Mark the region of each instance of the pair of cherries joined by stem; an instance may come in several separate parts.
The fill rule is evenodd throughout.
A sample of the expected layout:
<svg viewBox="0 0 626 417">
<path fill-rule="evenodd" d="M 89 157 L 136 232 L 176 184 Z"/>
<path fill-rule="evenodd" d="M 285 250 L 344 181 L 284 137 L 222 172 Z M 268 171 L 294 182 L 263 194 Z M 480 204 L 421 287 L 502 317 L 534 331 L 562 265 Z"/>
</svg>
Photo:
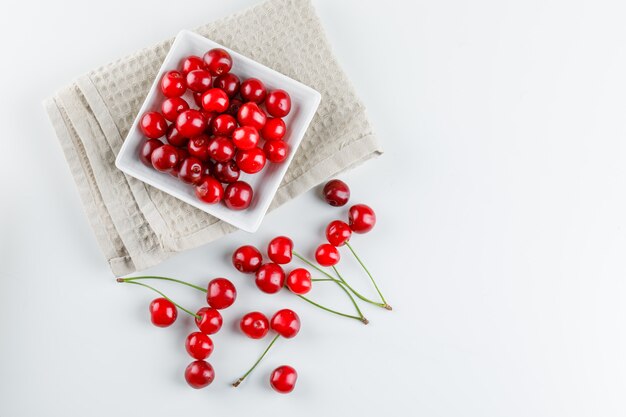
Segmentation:
<svg viewBox="0 0 626 417">
<path fill-rule="evenodd" d="M 245 210 L 251 205 L 255 192 L 249 183 L 240 179 L 241 173 L 252 174 L 260 172 L 268 162 L 281 164 L 289 157 L 289 144 L 283 140 L 287 132 L 283 119 L 291 111 L 291 98 L 286 91 L 279 89 L 269 91 L 260 79 L 250 78 L 241 82 L 238 76 L 230 72 L 234 63 L 231 56 L 225 49 L 215 48 L 205 53 L 203 57 L 191 56 L 184 59 L 179 70 L 167 71 L 160 80 L 160 90 L 164 97 L 160 111 L 147 111 L 139 120 L 139 128 L 146 137 L 139 150 L 139 158 L 145 164 L 161 172 L 168 173 L 193 186 L 197 198 L 208 204 L 224 203 L 231 210 Z M 165 136 L 167 143 L 160 141 Z"/>
<path fill-rule="evenodd" d="M 296 312 L 290 309 L 283 309 L 276 312 L 269 320 L 263 313 L 256 311 L 245 314 L 241 319 L 239 325 L 242 332 L 251 339 L 261 339 L 267 335 L 271 328 L 276 334 L 268 346 L 259 358 L 247 372 L 232 385 L 235 387 L 239 386 L 245 379 L 257 366 L 269 351 L 278 338 L 281 337 L 288 339 L 295 337 L 300 330 L 301 325 L 299 317 Z M 294 390 L 297 379 L 297 372 L 292 366 L 284 365 L 273 370 L 270 376 L 270 384 L 274 390 L 280 393 L 288 393 Z"/>
<path fill-rule="evenodd" d="M 184 342 L 187 353 L 195 360 L 185 368 L 184 376 L 188 384 L 192 387 L 198 389 L 208 386 L 213 382 L 215 375 L 212 365 L 205 360 L 213 353 L 214 345 L 210 336 L 218 332 L 222 328 L 223 320 L 220 310 L 230 307 L 235 302 L 237 294 L 235 286 L 227 278 L 216 278 L 210 281 L 205 289 L 202 287 L 172 278 L 153 276 L 145 276 L 141 277 L 119 278 L 116 281 L 138 285 L 148 288 L 163 296 L 152 301 L 149 308 L 152 323 L 159 327 L 169 327 L 176 321 L 179 309 L 194 317 L 198 330 L 189 334 Z M 194 288 L 205 293 L 208 306 L 202 307 L 195 313 L 176 303 L 156 288 L 139 281 L 152 279 L 176 282 Z"/>
</svg>

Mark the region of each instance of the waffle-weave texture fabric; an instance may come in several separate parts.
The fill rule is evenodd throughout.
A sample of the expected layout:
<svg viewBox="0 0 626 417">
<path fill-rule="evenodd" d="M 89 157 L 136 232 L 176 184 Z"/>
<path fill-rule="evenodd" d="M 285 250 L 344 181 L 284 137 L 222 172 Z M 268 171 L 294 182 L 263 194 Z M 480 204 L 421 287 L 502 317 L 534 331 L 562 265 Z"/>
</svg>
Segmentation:
<svg viewBox="0 0 626 417">
<path fill-rule="evenodd" d="M 64 152 L 98 242 L 114 274 L 123 275 L 155 265 L 173 254 L 214 240 L 236 229 L 228 224 L 138 180 L 124 174 L 115 167 L 115 158 L 174 39 L 170 39 L 87 73 L 43 102 Z M 244 11 L 198 28 L 194 31 L 318 90 L 322 96 L 321 104 L 285 176 L 271 205 L 270 210 L 303 193 L 321 182 L 383 152 L 368 122 L 364 108 L 345 74 L 334 57 L 321 25 L 309 0 L 270 0 Z"/>
</svg>

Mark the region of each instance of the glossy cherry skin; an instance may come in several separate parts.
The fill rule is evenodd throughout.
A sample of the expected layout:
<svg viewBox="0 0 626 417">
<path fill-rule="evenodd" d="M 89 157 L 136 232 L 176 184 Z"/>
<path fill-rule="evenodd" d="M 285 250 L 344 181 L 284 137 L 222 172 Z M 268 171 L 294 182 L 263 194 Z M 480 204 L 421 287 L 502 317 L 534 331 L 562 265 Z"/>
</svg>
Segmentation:
<svg viewBox="0 0 626 417">
<path fill-rule="evenodd" d="M 213 87 L 218 88 L 222 90 L 231 98 L 235 96 L 239 92 L 240 88 L 240 79 L 234 74 L 230 73 L 226 73 L 219 76 L 214 80 Z"/>
<path fill-rule="evenodd" d="M 249 207 L 253 198 L 253 189 L 249 184 L 243 181 L 235 181 L 227 186 L 224 197 L 224 202 L 227 207 L 233 210 L 243 210 Z"/>
<path fill-rule="evenodd" d="M 164 298 L 158 298 L 153 300 L 150 304 L 149 308 L 151 319 L 152 324 L 158 327 L 167 327 L 171 325 L 176 321 L 177 317 L 177 309 L 175 305 L 170 301 Z"/>
<path fill-rule="evenodd" d="M 196 360 L 188 365 L 185 371 L 184 375 L 187 382 L 192 388 L 199 389 L 203 388 L 211 384 L 215 377 L 215 373 L 213 367 L 207 362 L 203 360 Z"/>
<path fill-rule="evenodd" d="M 178 174 L 178 178 L 184 182 L 188 184 L 195 184 L 199 183 L 202 178 L 203 174 L 203 166 L 201 161 L 195 157 L 191 156 L 184 159 L 180 165 Z"/>
<path fill-rule="evenodd" d="M 231 70 L 233 62 L 232 58 L 228 52 L 221 48 L 214 48 L 205 53 L 203 57 L 205 67 L 212 75 L 217 76 L 222 74 L 227 73 Z"/>
<path fill-rule="evenodd" d="M 279 334 L 283 337 L 288 338 L 292 338 L 296 336 L 299 331 L 301 326 L 299 317 L 293 310 L 289 309 L 283 309 L 276 312 L 270 321 L 270 327 Z"/>
<path fill-rule="evenodd" d="M 195 92 L 204 92 L 210 88 L 212 84 L 212 79 L 211 74 L 207 71 L 203 69 L 197 69 L 191 71 L 186 75 L 186 79 L 187 87 L 191 90 Z"/>
<path fill-rule="evenodd" d="M 316 261 L 321 265 L 327 267 L 333 266 L 338 263 L 340 259 L 340 255 L 336 247 L 328 243 L 326 243 L 319 246 L 316 251 L 315 254 Z"/>
<path fill-rule="evenodd" d="M 157 139 L 146 139 L 141 146 L 139 154 L 140 159 L 144 164 L 148 166 L 152 166 L 151 157 L 153 151 L 163 145 L 161 141 Z"/>
<path fill-rule="evenodd" d="M 187 75 L 191 71 L 200 69 L 204 69 L 204 63 L 202 58 L 197 56 L 189 56 L 185 58 L 181 66 L 183 75 Z"/>
<path fill-rule="evenodd" d="M 160 84 L 162 93 L 167 97 L 178 97 L 182 96 L 185 92 L 187 87 L 184 76 L 180 72 L 176 71 L 167 71 L 163 76 Z"/>
<path fill-rule="evenodd" d="M 179 156 L 178 159 L 179 162 L 169 171 L 169 174 L 176 178 L 178 178 L 179 171 L 182 161 L 189 157 L 188 153 L 185 149 L 181 148 L 176 148 L 177 151 Z"/>
<path fill-rule="evenodd" d="M 329 243 L 334 246 L 337 247 L 344 245 L 351 237 L 352 231 L 348 224 L 340 220 L 336 220 L 329 223 L 326 229 L 326 237 Z"/>
<path fill-rule="evenodd" d="M 207 120 L 203 113 L 198 110 L 192 109 L 183 111 L 179 114 L 176 120 L 176 127 L 180 134 L 183 136 L 191 138 L 202 134 L 206 128 L 207 124 Z"/>
<path fill-rule="evenodd" d="M 237 118 L 241 126 L 252 126 L 258 130 L 262 129 L 265 124 L 266 120 L 266 115 L 259 107 L 256 103 L 250 102 L 241 105 L 238 111 Z"/>
<path fill-rule="evenodd" d="M 261 135 L 265 140 L 269 141 L 278 140 L 282 140 L 286 133 L 286 126 L 284 122 L 281 118 L 267 118 L 266 122 L 261 131 Z"/>
<path fill-rule="evenodd" d="M 269 319 L 262 313 L 257 311 L 256 311 L 245 314 L 240 321 L 239 325 L 242 332 L 247 336 L 253 339 L 260 339 L 267 335 L 270 329 Z"/>
<path fill-rule="evenodd" d="M 263 148 L 265 154 L 268 160 L 273 163 L 280 163 L 284 162 L 287 158 L 289 154 L 289 146 L 286 142 L 279 140 L 275 140 L 273 141 L 267 141 Z"/>
<path fill-rule="evenodd" d="M 208 204 L 214 204 L 218 203 L 223 200 L 224 194 L 224 190 L 220 182 L 214 178 L 208 175 L 203 175 L 197 184 L 195 188 L 195 193 L 198 198 L 202 201 Z"/>
<path fill-rule="evenodd" d="M 285 284 L 285 274 L 282 268 L 278 265 L 274 263 L 265 263 L 256 272 L 256 277 L 255 282 L 258 288 L 265 293 L 272 294 L 279 292 Z"/>
<path fill-rule="evenodd" d="M 212 133 L 217 136 L 223 136 L 230 137 L 233 133 L 237 126 L 237 122 L 235 118 L 228 114 L 222 114 L 218 115 L 211 119 L 210 125 Z"/>
<path fill-rule="evenodd" d="M 190 155 L 200 159 L 202 161 L 206 161 L 209 159 L 208 146 L 210 140 L 207 134 L 202 134 L 197 136 L 190 139 L 187 145 L 187 149 Z"/>
<path fill-rule="evenodd" d="M 302 268 L 298 268 L 291 271 L 288 275 L 286 281 L 286 285 L 289 290 L 296 294 L 302 295 L 307 293 L 311 290 L 312 284 L 311 275 L 308 270 Z"/>
<path fill-rule="evenodd" d="M 206 359 L 212 352 L 214 348 L 213 342 L 209 336 L 204 333 L 200 332 L 192 332 L 187 336 L 185 346 L 187 351 L 192 358 L 200 360 Z"/>
<path fill-rule="evenodd" d="M 195 322 L 199 330 L 204 333 L 209 335 L 217 333 L 221 328 L 223 323 L 223 319 L 221 315 L 218 310 L 210 307 L 203 307 L 196 312 L 196 316 L 200 316 L 195 318 Z"/>
<path fill-rule="evenodd" d="M 332 206 L 337 206 L 335 207 L 343 206 L 349 201 L 350 195 L 350 189 L 346 183 L 338 179 L 333 179 L 326 183 L 323 189 L 323 195 L 326 202 Z"/>
<path fill-rule="evenodd" d="M 183 98 L 179 97 L 172 97 L 163 101 L 161 108 L 162 113 L 165 118 L 170 122 L 174 122 L 180 113 L 181 112 L 189 109 L 189 105 Z"/>
<path fill-rule="evenodd" d="M 207 150 L 210 157 L 214 160 L 218 162 L 226 162 L 230 160 L 234 157 L 235 153 L 235 147 L 232 141 L 226 137 L 222 136 L 214 136 L 209 142 Z"/>
<path fill-rule="evenodd" d="M 195 92 L 192 93 L 192 94 L 194 102 L 201 110 L 202 107 L 202 97 L 203 93 Z"/>
<path fill-rule="evenodd" d="M 140 120 L 139 125 L 140 129 L 145 136 L 151 139 L 157 139 L 161 137 L 165 134 L 167 127 L 167 123 L 165 118 L 160 113 L 151 111 L 144 114 Z"/>
<path fill-rule="evenodd" d="M 164 144 L 158 148 L 153 151 L 151 155 L 151 162 L 153 167 L 157 170 L 161 172 L 168 172 L 174 168 L 179 162 L 179 154 L 177 150 L 174 146 L 168 144 Z"/>
<path fill-rule="evenodd" d="M 292 240 L 288 237 L 284 236 L 278 236 L 273 239 L 269 242 L 267 250 L 268 256 L 273 263 L 280 264 L 288 264 L 292 260 L 293 248 L 294 245 Z"/>
<path fill-rule="evenodd" d="M 267 91 L 262 81 L 256 78 L 249 78 L 244 81 L 241 85 L 240 92 L 242 98 L 246 101 L 261 104 L 267 95 Z"/>
<path fill-rule="evenodd" d="M 265 102 L 265 106 L 268 112 L 271 116 L 278 117 L 284 117 L 290 112 L 291 108 L 291 100 L 289 95 L 286 91 L 279 89 L 272 91 L 267 95 Z"/>
<path fill-rule="evenodd" d="M 202 108 L 207 111 L 221 113 L 225 112 L 229 106 L 229 99 L 227 94 L 223 90 L 216 88 L 211 88 L 203 93 L 201 98 L 202 102 Z"/>
<path fill-rule="evenodd" d="M 170 124 L 167 129 L 166 136 L 167 142 L 174 146 L 178 147 L 182 147 L 187 145 L 189 138 L 182 136 L 178 131 L 175 124 Z"/>
<path fill-rule="evenodd" d="M 212 173 L 215 178 L 220 182 L 229 184 L 234 182 L 238 180 L 240 176 L 240 170 L 235 161 L 229 161 L 225 162 L 218 162 L 213 165 Z"/>
<path fill-rule="evenodd" d="M 357 233 L 362 234 L 366 233 L 372 230 L 376 223 L 376 217 L 375 213 L 372 208 L 364 204 L 357 204 L 350 207 L 348 215 L 349 217 L 349 225 L 353 232 Z"/>
<path fill-rule="evenodd" d="M 249 126 L 243 126 L 235 129 L 232 133 L 232 139 L 235 146 L 239 149 L 244 150 L 248 150 L 252 149 L 256 147 L 260 140 L 260 136 L 256 128 Z"/>
<path fill-rule="evenodd" d="M 230 99 L 230 104 L 227 113 L 231 115 L 236 118 L 238 116 L 238 112 L 242 104 L 244 103 L 240 100 L 235 98 L 231 100 Z"/>
<path fill-rule="evenodd" d="M 253 174 L 258 172 L 262 170 L 266 163 L 266 158 L 265 154 L 262 149 L 256 147 L 249 150 L 238 150 L 235 156 L 235 161 L 240 169 L 244 172 L 249 174 Z"/>
<path fill-rule="evenodd" d="M 258 249 L 251 245 L 244 245 L 235 250 L 232 256 L 232 262 L 234 267 L 239 271 L 243 273 L 254 273 L 262 266 L 262 255 Z"/>
<path fill-rule="evenodd" d="M 235 301 L 237 294 L 236 289 L 232 282 L 225 278 L 215 278 L 209 282 L 207 292 L 207 302 L 211 307 L 219 310 L 224 309 L 232 305 Z"/>
<path fill-rule="evenodd" d="M 275 391 L 279 393 L 286 394 L 292 392 L 294 389 L 297 381 L 298 375 L 296 371 L 293 367 L 287 365 L 283 365 L 273 370 L 270 376 L 270 385 Z"/>
</svg>

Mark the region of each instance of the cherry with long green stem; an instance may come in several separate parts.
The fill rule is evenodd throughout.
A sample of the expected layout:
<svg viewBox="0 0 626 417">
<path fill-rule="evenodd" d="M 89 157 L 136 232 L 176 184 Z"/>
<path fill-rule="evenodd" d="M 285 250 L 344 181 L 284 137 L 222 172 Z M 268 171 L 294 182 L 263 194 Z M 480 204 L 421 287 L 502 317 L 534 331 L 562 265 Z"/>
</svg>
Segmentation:
<svg viewBox="0 0 626 417">
<path fill-rule="evenodd" d="M 322 305 L 302 295 L 296 294 L 299 297 L 305 301 L 321 309 L 340 316 L 357 320 L 362 322 L 367 325 L 370 321 L 366 318 L 365 318 L 360 310 L 356 304 L 355 305 L 358 312 L 359 316 L 356 316 L 340 312 Z"/>
<path fill-rule="evenodd" d="M 392 310 L 391 306 L 385 302 L 380 303 L 367 298 L 363 296 L 351 287 L 345 280 L 339 272 L 336 267 L 337 266 L 332 266 L 332 268 L 341 282 L 345 284 L 358 298 L 364 301 L 377 306 L 384 308 L 388 310 Z"/>
<path fill-rule="evenodd" d="M 150 289 L 155 292 L 159 294 L 164 298 L 169 301 L 181 310 L 194 317 L 195 318 L 199 318 L 201 317 L 180 305 L 167 296 L 162 292 L 155 288 L 147 284 L 141 283 L 142 282 L 129 281 L 123 278 L 118 278 L 117 281 L 121 283 L 125 283 L 137 285 Z"/>
<path fill-rule="evenodd" d="M 277 340 L 281 336 L 288 339 L 295 337 L 298 333 L 301 327 L 299 316 L 292 309 L 282 309 L 275 313 L 270 320 L 270 327 L 277 333 L 265 350 L 249 370 L 245 374 L 232 384 L 233 387 L 238 387 L 245 379 L 258 365 L 266 355 Z"/>
<path fill-rule="evenodd" d="M 391 306 L 387 303 L 383 295 L 370 272 L 348 241 L 346 241 L 345 244 L 369 277 L 376 290 L 387 309 L 392 310 Z"/>
</svg>

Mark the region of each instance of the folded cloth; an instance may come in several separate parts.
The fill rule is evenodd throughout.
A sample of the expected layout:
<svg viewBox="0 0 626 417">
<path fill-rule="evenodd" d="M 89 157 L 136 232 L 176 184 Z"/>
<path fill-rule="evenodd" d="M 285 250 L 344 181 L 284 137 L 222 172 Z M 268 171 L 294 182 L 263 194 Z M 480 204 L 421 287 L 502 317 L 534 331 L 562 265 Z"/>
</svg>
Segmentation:
<svg viewBox="0 0 626 417">
<path fill-rule="evenodd" d="M 123 275 L 155 265 L 177 252 L 202 245 L 235 230 L 232 226 L 117 170 L 113 162 L 172 42 L 171 39 L 88 73 L 47 100 L 44 104 L 62 147 L 97 239 L 114 275 Z M 365 109 L 333 55 L 320 23 L 309 0 L 270 0 L 242 12 L 198 28 L 196 32 L 314 88 L 322 94 L 321 104 L 273 201 L 270 210 L 296 197 L 328 178 L 382 153 L 365 114 Z"/>
</svg>

